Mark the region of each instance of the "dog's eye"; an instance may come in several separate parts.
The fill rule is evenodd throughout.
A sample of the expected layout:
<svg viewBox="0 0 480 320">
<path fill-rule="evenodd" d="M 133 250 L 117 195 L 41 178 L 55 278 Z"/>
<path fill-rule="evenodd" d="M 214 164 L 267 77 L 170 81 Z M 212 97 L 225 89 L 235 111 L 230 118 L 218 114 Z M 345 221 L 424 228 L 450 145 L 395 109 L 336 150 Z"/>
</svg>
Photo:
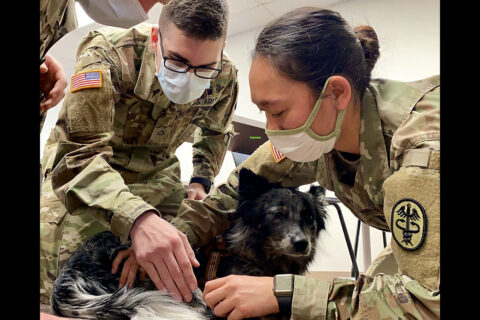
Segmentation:
<svg viewBox="0 0 480 320">
<path fill-rule="evenodd" d="M 306 210 L 305 209 L 302 213 L 303 218 L 304 216 L 305 221 L 307 221 L 309 223 L 313 222 L 313 215 L 309 212 Z"/>
<path fill-rule="evenodd" d="M 274 217 L 275 218 L 281 218 L 283 214 L 282 211 L 278 210 L 274 211 L 273 210 L 272 214 Z"/>
</svg>

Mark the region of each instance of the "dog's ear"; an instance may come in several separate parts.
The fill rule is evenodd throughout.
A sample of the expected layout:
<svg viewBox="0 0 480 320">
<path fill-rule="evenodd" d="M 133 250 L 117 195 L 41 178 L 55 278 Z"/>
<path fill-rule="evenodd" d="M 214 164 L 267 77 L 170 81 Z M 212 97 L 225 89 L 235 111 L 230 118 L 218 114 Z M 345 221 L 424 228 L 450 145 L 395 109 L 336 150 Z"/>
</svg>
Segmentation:
<svg viewBox="0 0 480 320">
<path fill-rule="evenodd" d="M 319 186 L 311 185 L 309 192 L 311 194 L 314 201 L 316 207 L 318 211 L 318 215 L 316 216 L 317 222 L 318 227 L 319 225 L 319 230 L 323 229 L 325 227 L 324 220 L 327 216 L 327 212 L 325 207 L 329 205 L 326 199 L 326 189 L 321 186 Z"/>
<path fill-rule="evenodd" d="M 257 211 L 257 205 L 255 201 L 245 200 L 246 201 L 239 202 L 235 216 L 235 218 L 242 220 L 245 225 L 254 225 L 259 221 L 263 220 L 263 218 Z"/>
<path fill-rule="evenodd" d="M 313 197 L 316 201 L 324 205 L 328 205 L 328 204 L 325 199 L 326 191 L 322 186 L 319 186 L 311 185 L 309 192 Z"/>
<path fill-rule="evenodd" d="M 254 200 L 258 198 L 262 194 L 277 186 L 279 184 L 273 184 L 269 183 L 267 179 L 261 176 L 257 175 L 249 169 L 242 168 L 239 173 L 239 201 L 242 202 L 246 200 Z"/>
</svg>

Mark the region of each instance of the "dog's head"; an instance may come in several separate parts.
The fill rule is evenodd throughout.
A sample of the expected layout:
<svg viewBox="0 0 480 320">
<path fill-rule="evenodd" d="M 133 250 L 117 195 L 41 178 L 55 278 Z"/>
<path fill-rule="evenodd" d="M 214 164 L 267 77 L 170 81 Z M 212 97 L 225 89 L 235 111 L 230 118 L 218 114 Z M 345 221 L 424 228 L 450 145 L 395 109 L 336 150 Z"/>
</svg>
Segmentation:
<svg viewBox="0 0 480 320">
<path fill-rule="evenodd" d="M 309 192 L 302 192 L 294 188 L 286 188 L 279 185 L 270 183 L 264 178 L 255 174 L 250 170 L 243 168 L 239 174 L 239 202 L 236 214 L 231 240 L 235 245 L 248 248 L 262 243 L 265 254 L 278 256 L 301 257 L 313 257 L 316 242 L 319 232 L 325 228 L 325 221 L 326 213 L 324 200 L 325 190 L 321 187 L 312 187 Z"/>
</svg>

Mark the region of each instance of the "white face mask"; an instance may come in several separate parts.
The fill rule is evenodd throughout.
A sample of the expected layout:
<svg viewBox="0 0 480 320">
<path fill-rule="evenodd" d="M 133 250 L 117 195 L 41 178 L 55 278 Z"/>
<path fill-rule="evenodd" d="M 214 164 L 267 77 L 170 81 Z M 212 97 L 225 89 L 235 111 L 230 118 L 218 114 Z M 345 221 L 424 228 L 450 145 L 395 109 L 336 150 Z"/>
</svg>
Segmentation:
<svg viewBox="0 0 480 320">
<path fill-rule="evenodd" d="M 210 88 L 210 79 L 205 79 L 197 77 L 193 72 L 179 73 L 168 69 L 162 64 L 160 72 L 155 73 L 163 91 L 169 100 L 177 104 L 185 104 L 194 101 L 200 97 L 206 89 Z M 156 60 L 156 52 L 155 54 L 155 62 Z"/>
<path fill-rule="evenodd" d="M 310 127 L 316 116 L 321 105 L 323 92 L 327 86 L 328 82 L 328 78 L 321 93 L 311 113 L 304 124 L 299 128 L 287 130 L 271 130 L 265 129 L 266 134 L 273 145 L 288 158 L 294 161 L 301 162 L 306 162 L 319 159 L 323 154 L 331 151 L 340 133 L 341 124 L 343 120 L 344 110 L 339 111 L 333 132 L 325 136 L 321 136 L 315 133 Z"/>
<path fill-rule="evenodd" d="M 138 0 L 77 0 L 85 11 L 92 19 L 101 24 L 125 28 L 131 27 L 148 19 L 148 16 Z"/>
</svg>

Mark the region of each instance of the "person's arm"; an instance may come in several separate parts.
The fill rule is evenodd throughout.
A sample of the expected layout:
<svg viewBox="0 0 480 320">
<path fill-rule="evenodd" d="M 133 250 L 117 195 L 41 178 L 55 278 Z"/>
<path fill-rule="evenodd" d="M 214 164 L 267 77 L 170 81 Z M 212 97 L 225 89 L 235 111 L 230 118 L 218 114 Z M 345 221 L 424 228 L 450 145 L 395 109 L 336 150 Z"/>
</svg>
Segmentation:
<svg viewBox="0 0 480 320">
<path fill-rule="evenodd" d="M 299 276 L 295 276 L 295 288 L 292 305 L 292 319 L 315 319 L 327 315 L 326 319 L 336 319 L 335 314 L 340 315 L 339 319 L 354 318 L 356 314 L 370 315 L 365 318 L 375 318 L 379 316 L 395 318 L 402 317 L 408 314 L 413 319 L 438 319 L 440 314 L 439 267 L 439 225 L 440 221 L 439 198 L 439 171 L 435 162 L 439 161 L 439 155 L 433 153 L 425 165 L 430 167 L 421 168 L 417 166 L 403 167 L 387 179 L 384 185 L 384 210 L 387 221 L 391 230 L 396 233 L 397 240 L 392 237 L 391 244 L 392 250 L 399 267 L 399 273 L 394 275 L 377 274 L 373 278 L 362 274 L 357 281 L 338 279 L 329 284 L 321 281 Z M 412 200 L 420 204 L 426 214 L 425 218 L 418 212 L 419 218 L 414 222 L 419 226 L 425 221 L 425 232 L 423 241 L 414 234 L 410 242 L 404 232 L 406 220 L 392 223 L 392 214 L 397 214 L 402 205 L 412 203 Z M 416 226 L 411 224 L 412 231 L 416 231 Z M 411 250 L 415 245 L 420 245 L 417 249 Z"/>
<path fill-rule="evenodd" d="M 120 174 L 110 166 L 109 161 L 113 154 L 109 141 L 114 134 L 113 129 L 113 123 L 115 108 L 115 102 L 119 97 L 116 86 L 121 76 L 121 67 L 111 61 L 119 61 L 114 49 L 102 33 L 92 32 L 80 43 L 74 75 L 63 107 L 60 113 L 56 128 L 59 141 L 52 172 L 52 185 L 56 194 L 70 213 L 74 212 L 77 208 L 87 206 L 103 209 L 107 217 L 111 219 L 111 228 L 113 233 L 119 236 L 123 243 L 127 241 L 131 227 L 136 218 L 147 211 L 151 211 L 160 214 L 157 210 L 139 197 L 132 194 L 129 190 Z M 96 79 L 98 81 L 85 84 L 83 78 Z"/>
<path fill-rule="evenodd" d="M 189 199 L 202 200 L 210 190 L 214 179 L 220 170 L 233 133 L 233 126 L 231 125 L 238 98 L 238 87 L 237 70 L 228 57 L 224 57 L 222 71 L 216 80 L 212 80 L 209 95 L 218 99 L 207 114 L 205 118 L 197 124 L 200 125 L 195 132 L 192 148 L 193 154 L 192 160 L 193 164 L 193 169 L 188 196 Z"/>
<path fill-rule="evenodd" d="M 69 318 L 56 316 L 48 313 L 40 312 L 40 320 L 73 320 L 73 318 Z"/>
<path fill-rule="evenodd" d="M 284 186 L 296 187 L 306 184 L 314 182 L 316 175 L 316 162 L 301 163 L 297 163 L 286 158 L 276 164 L 272 154 L 271 143 L 268 141 L 262 145 L 238 167 L 230 174 L 226 182 L 214 188 L 208 196 L 202 201 L 186 199 L 182 201 L 178 214 L 171 222 L 178 229 L 187 235 L 189 241 L 192 247 L 199 247 L 205 244 L 211 239 L 227 230 L 230 225 L 231 216 L 233 215 L 237 207 L 238 199 L 238 174 L 241 168 L 245 167 L 251 170 L 258 175 L 265 177 L 272 183 L 279 182 Z"/>
</svg>

